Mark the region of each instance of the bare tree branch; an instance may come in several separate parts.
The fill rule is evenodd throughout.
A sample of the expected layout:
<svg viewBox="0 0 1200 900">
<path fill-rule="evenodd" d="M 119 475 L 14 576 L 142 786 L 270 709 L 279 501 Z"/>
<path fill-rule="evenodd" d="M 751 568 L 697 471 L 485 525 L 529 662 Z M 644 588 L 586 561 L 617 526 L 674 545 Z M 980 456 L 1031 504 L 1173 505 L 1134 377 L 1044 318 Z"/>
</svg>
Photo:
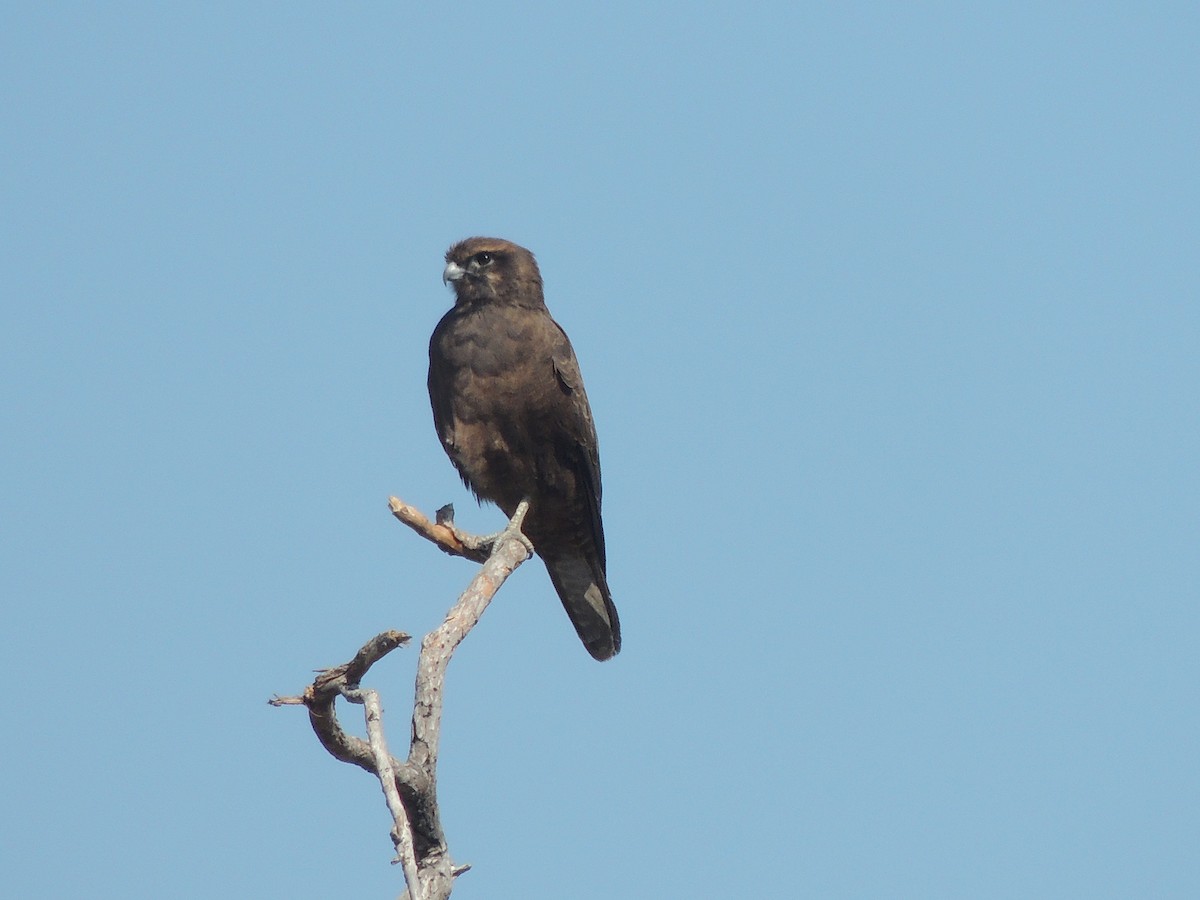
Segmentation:
<svg viewBox="0 0 1200 900">
<path fill-rule="evenodd" d="M 484 546 L 468 546 L 468 542 L 464 542 L 462 534 L 453 526 L 453 505 L 449 504 L 438 510 L 435 522 L 431 522 L 420 510 L 407 504 L 395 497 L 389 497 L 389 506 L 394 516 L 403 523 L 450 555 L 456 555 L 481 563 L 486 562 L 493 548 Z"/>
<path fill-rule="evenodd" d="M 452 865 L 440 820 L 436 789 L 436 773 L 446 668 L 454 651 L 478 621 L 505 579 L 532 554 L 532 547 L 520 530 L 528 504 L 521 503 L 505 530 L 490 539 L 464 535 L 453 526 L 453 507 L 443 507 L 434 523 L 417 510 L 392 497 L 388 502 L 395 517 L 448 553 L 485 563 L 438 627 L 423 638 L 417 669 L 410 748 L 407 760 L 401 762 L 389 754 L 383 732 L 381 707 L 376 692 L 359 688 L 359 683 L 373 664 L 411 638 L 400 631 L 384 632 L 366 643 L 349 663 L 321 672 L 301 697 L 276 697 L 269 701 L 274 706 L 303 704 L 308 708 L 311 725 L 321 744 L 335 758 L 358 766 L 379 777 L 393 820 L 392 837 L 408 888 L 403 896 L 409 900 L 447 900 L 455 877 L 471 867 Z M 368 741 L 346 733 L 337 720 L 335 704 L 338 695 L 365 706 Z"/>
<path fill-rule="evenodd" d="M 369 743 L 373 756 L 376 771 L 394 822 L 391 835 L 397 854 L 397 860 L 401 863 L 411 900 L 425 900 L 421 889 L 413 838 L 407 813 L 400 796 L 397 784 L 396 768 L 388 751 L 382 724 L 382 711 L 377 692 L 369 689 L 353 689 L 343 687 L 341 693 L 349 702 L 364 704 Z"/>
<path fill-rule="evenodd" d="M 505 531 L 496 538 L 490 557 L 449 612 L 441 625 L 423 638 L 417 673 L 410 761 L 428 773 L 435 781 L 443 695 L 442 687 L 447 666 L 454 651 L 478 621 L 500 587 L 510 574 L 531 555 L 531 548 L 519 531 L 529 504 L 522 501 Z"/>
</svg>

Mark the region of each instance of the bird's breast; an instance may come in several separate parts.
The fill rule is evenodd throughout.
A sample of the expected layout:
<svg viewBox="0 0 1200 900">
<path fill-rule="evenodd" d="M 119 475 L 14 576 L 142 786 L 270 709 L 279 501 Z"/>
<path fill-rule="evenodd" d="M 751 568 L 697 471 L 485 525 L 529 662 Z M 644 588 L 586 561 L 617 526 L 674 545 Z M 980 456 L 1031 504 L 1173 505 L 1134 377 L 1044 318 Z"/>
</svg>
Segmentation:
<svg viewBox="0 0 1200 900">
<path fill-rule="evenodd" d="M 450 423 L 448 451 L 477 494 L 508 509 L 533 492 L 541 480 L 546 454 L 554 447 L 546 434 L 552 420 L 553 391 L 557 390 L 552 357 L 553 348 L 541 337 L 534 314 L 526 310 L 490 310 L 485 308 L 474 313 L 447 317 L 432 343 L 433 363 L 443 374 Z"/>
</svg>

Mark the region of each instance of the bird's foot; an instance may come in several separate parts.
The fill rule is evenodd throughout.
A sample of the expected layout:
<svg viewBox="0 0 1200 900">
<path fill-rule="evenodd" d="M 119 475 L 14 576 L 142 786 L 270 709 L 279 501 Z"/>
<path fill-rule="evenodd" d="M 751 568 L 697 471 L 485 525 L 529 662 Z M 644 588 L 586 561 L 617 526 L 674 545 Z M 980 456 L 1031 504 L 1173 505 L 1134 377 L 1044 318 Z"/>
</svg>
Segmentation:
<svg viewBox="0 0 1200 900">
<path fill-rule="evenodd" d="M 448 504 L 437 511 L 436 520 L 437 524 L 448 529 L 462 546 L 473 554 L 490 555 L 495 545 L 505 536 L 512 536 L 524 546 L 531 556 L 534 551 L 533 545 L 521 529 L 529 504 L 529 500 L 522 500 L 506 527 L 500 531 L 487 535 L 476 535 L 460 530 L 453 521 L 454 511 L 452 504 Z"/>
<path fill-rule="evenodd" d="M 477 556 L 485 558 L 490 554 L 492 545 L 502 532 L 498 532 L 491 535 L 480 536 L 459 529 L 454 521 L 454 504 L 447 504 L 436 511 L 436 524 L 449 530 L 457 543 L 468 552 L 470 556 Z"/>
<path fill-rule="evenodd" d="M 532 556 L 534 552 L 534 547 L 531 541 L 521 530 L 519 525 L 511 523 L 495 536 L 497 543 L 503 538 L 511 536 L 524 546 L 529 556 Z"/>
<path fill-rule="evenodd" d="M 487 535 L 477 535 L 459 530 L 456 526 L 451 523 L 446 525 L 459 542 L 467 549 L 474 552 L 490 553 L 495 543 L 505 534 L 504 530 Z"/>
<path fill-rule="evenodd" d="M 486 535 L 477 535 L 460 530 L 453 521 L 454 510 L 452 505 L 445 506 L 437 511 L 437 523 L 449 529 L 459 543 L 465 548 L 473 553 L 490 554 L 497 543 L 506 536 L 512 536 L 524 546 L 531 556 L 534 551 L 532 543 L 522 531 L 521 527 L 529 506 L 529 500 L 523 500 L 518 506 L 506 527 L 500 531 Z"/>
<path fill-rule="evenodd" d="M 506 537 L 512 537 L 522 544 L 531 557 L 535 551 L 532 543 L 522 530 L 523 522 L 529 507 L 529 499 L 523 499 L 518 505 L 507 526 L 501 531 L 483 540 L 489 540 L 493 546 L 502 539 Z"/>
</svg>

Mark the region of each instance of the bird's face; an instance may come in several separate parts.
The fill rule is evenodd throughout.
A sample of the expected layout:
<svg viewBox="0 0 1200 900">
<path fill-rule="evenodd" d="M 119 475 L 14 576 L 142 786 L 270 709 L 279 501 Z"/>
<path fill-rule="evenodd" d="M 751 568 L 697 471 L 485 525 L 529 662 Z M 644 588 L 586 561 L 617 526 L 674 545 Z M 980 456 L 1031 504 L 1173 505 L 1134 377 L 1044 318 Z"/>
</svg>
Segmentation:
<svg viewBox="0 0 1200 900">
<path fill-rule="evenodd" d="M 491 238 L 471 238 L 454 245 L 447 253 L 442 282 L 452 285 L 455 290 L 458 306 L 494 302 L 508 302 L 526 305 L 542 303 L 541 278 L 533 255 L 526 249 L 507 241 Z"/>
</svg>

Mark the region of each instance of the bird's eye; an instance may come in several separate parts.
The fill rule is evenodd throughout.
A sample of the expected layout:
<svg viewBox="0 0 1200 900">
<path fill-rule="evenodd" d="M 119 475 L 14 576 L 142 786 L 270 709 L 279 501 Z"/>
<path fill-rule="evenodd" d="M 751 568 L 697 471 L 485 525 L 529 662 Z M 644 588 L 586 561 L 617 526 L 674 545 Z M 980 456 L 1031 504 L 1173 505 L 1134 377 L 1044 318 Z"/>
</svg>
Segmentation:
<svg viewBox="0 0 1200 900">
<path fill-rule="evenodd" d="M 485 251 L 476 254 L 474 258 L 477 264 L 481 266 L 485 266 L 491 264 L 493 260 L 493 257 L 491 253 Z"/>
</svg>

